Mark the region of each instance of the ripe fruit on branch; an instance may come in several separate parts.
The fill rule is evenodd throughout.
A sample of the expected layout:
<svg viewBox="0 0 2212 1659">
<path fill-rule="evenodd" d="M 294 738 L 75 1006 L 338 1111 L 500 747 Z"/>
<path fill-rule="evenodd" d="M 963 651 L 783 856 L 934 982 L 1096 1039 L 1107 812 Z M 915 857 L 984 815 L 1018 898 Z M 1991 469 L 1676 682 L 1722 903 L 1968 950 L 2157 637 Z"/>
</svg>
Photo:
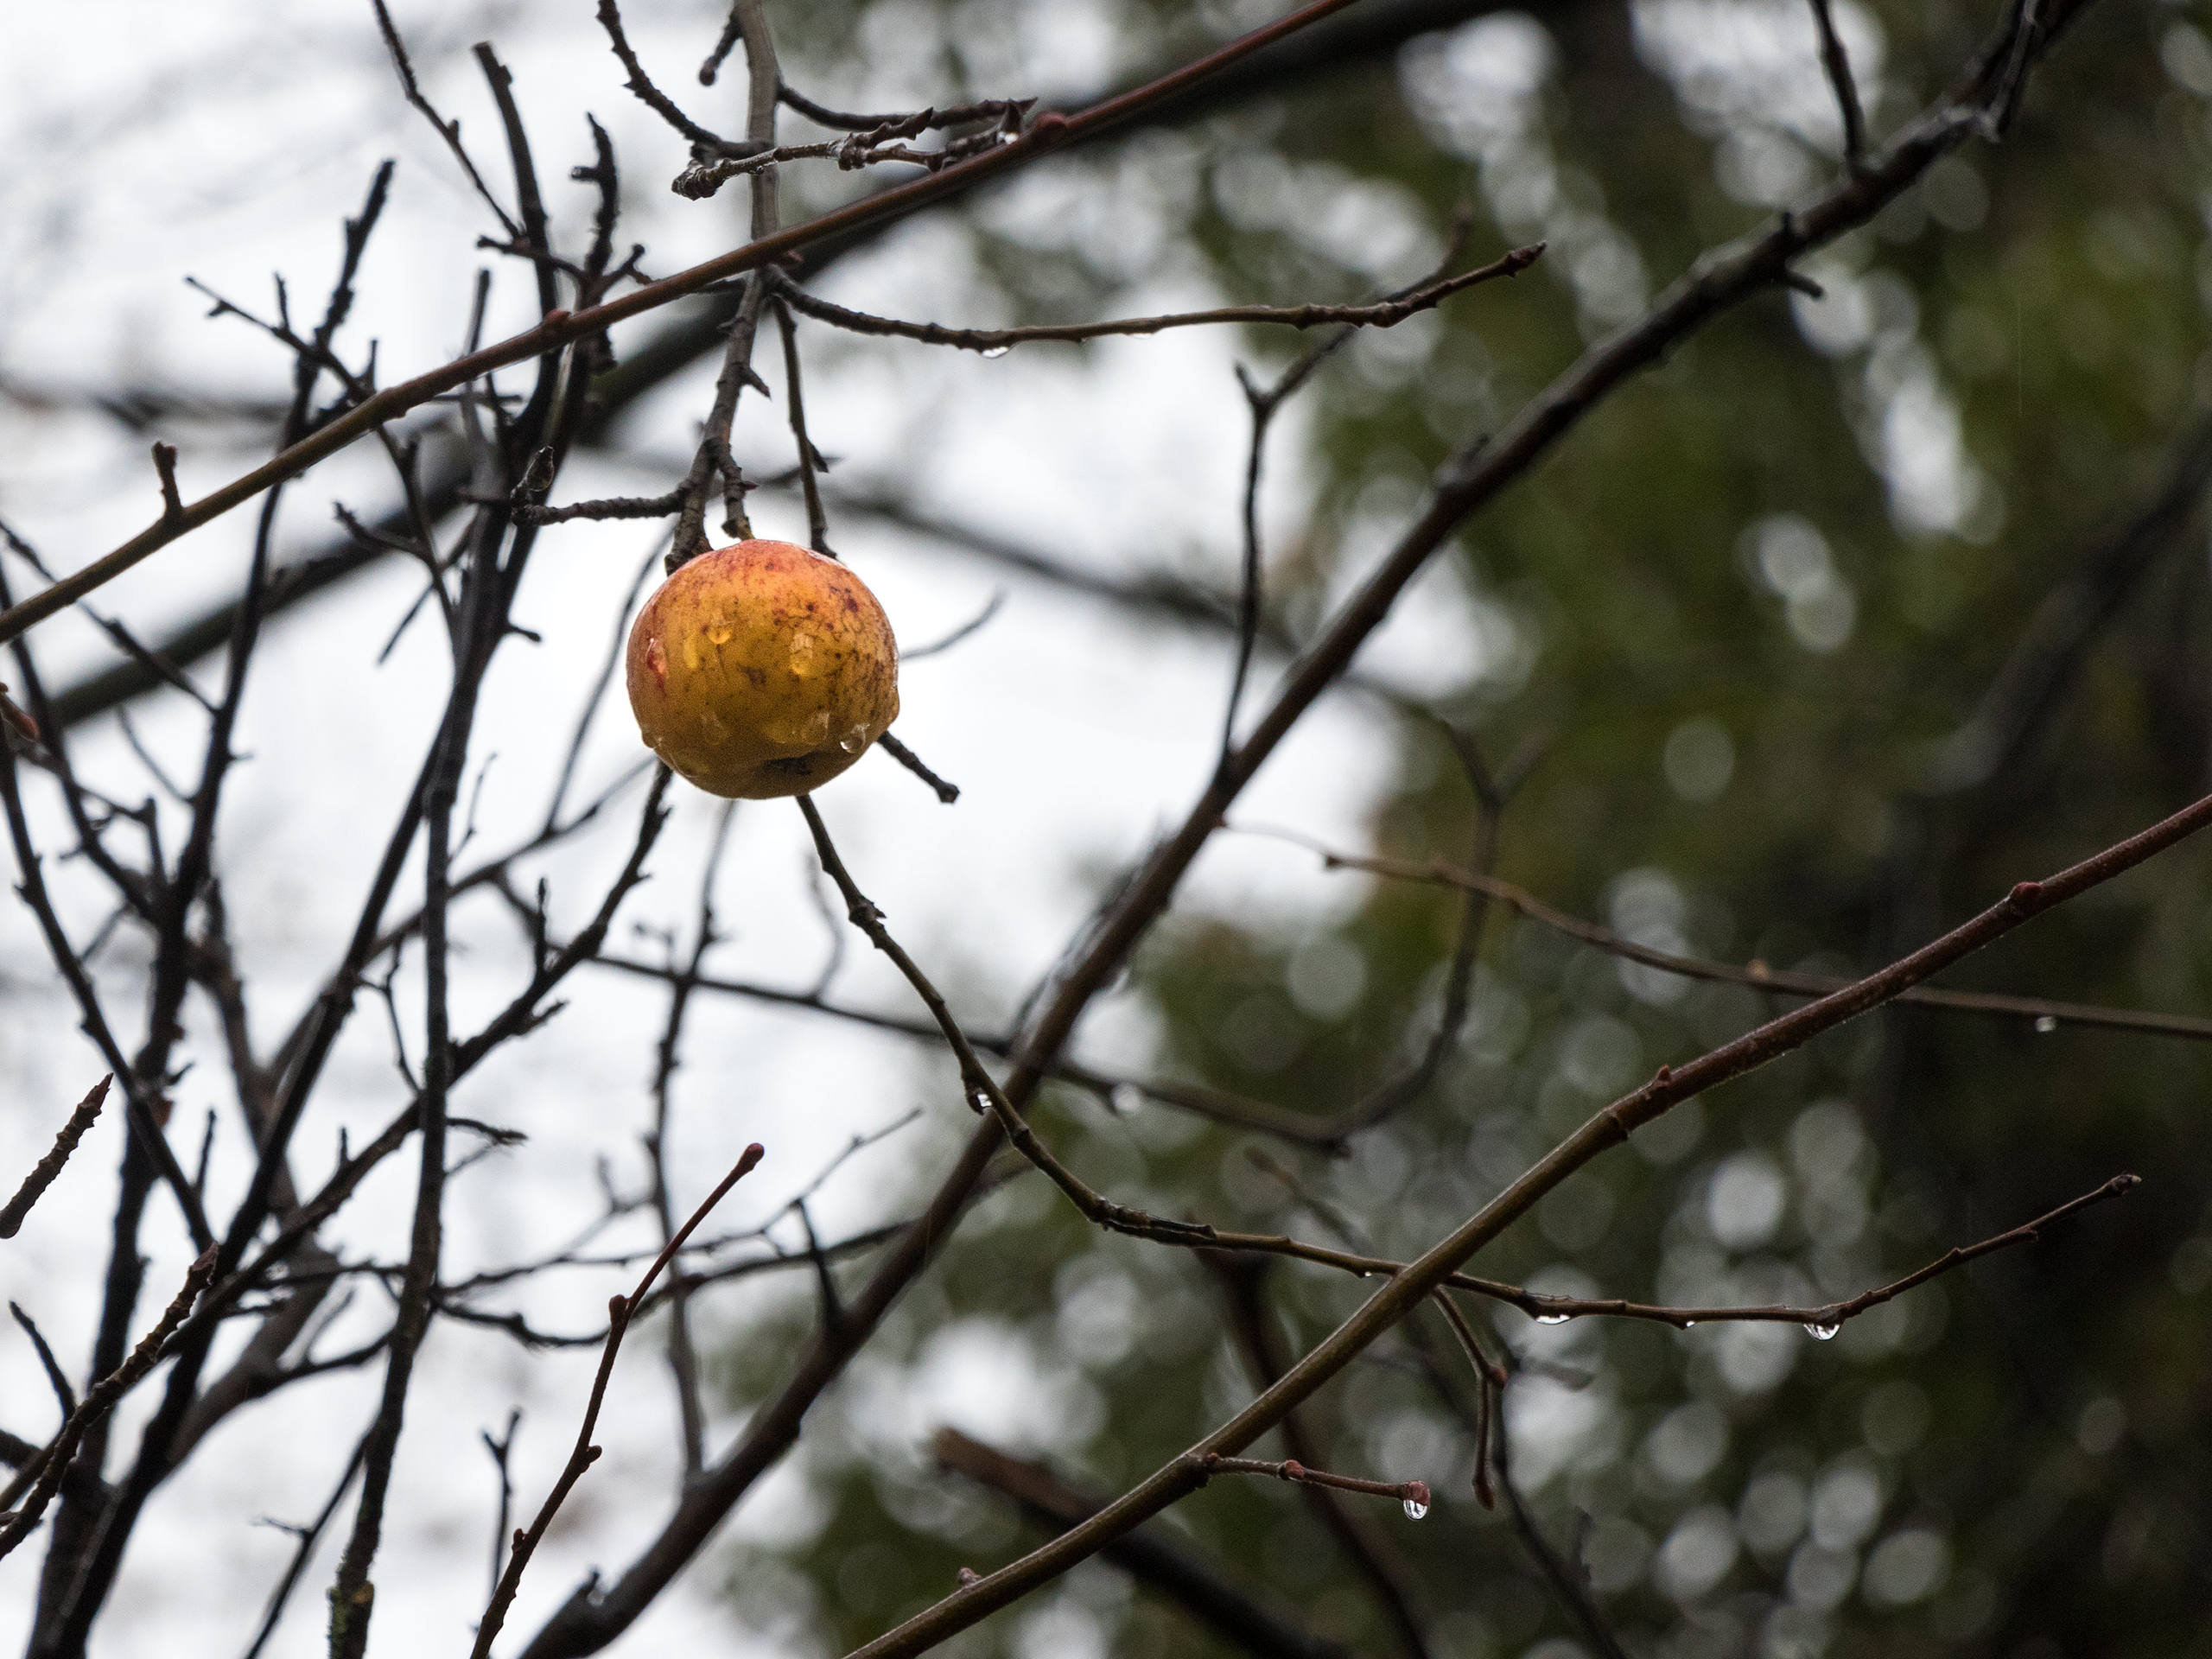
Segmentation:
<svg viewBox="0 0 2212 1659">
<path fill-rule="evenodd" d="M 750 540 L 702 554 L 681 566 L 645 605 L 632 630 L 626 652 L 627 690 L 644 741 L 674 771 L 705 791 L 726 798 L 760 798 L 805 793 L 848 768 L 887 730 L 899 712 L 896 642 L 881 607 L 866 585 L 844 565 L 787 542 Z"/>
</svg>

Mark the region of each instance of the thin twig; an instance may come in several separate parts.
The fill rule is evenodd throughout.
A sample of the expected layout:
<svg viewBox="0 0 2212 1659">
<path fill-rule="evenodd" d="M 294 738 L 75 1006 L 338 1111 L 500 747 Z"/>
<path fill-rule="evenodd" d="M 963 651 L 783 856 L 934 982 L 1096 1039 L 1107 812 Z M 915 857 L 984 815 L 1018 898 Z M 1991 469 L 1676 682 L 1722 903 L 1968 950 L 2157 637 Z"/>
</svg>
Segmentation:
<svg viewBox="0 0 2212 1659">
<path fill-rule="evenodd" d="M 1838 105 L 1845 161 L 1847 169 L 1855 174 L 1862 168 L 1865 146 L 1865 120 L 1848 58 L 1832 17 L 1831 0 L 1808 0 L 1818 33 L 1821 64 Z"/>
<path fill-rule="evenodd" d="M 1495 278 L 1516 275 L 1541 257 L 1545 245 L 1538 244 L 1512 251 L 1477 270 L 1433 283 L 1382 302 L 1357 305 L 1235 305 L 1198 311 L 1083 323 L 1031 325 L 1001 329 L 973 329 L 885 318 L 835 305 L 783 278 L 775 279 L 779 293 L 791 307 L 810 317 L 856 334 L 904 339 L 980 353 L 996 353 L 1022 344 L 1047 341 L 1076 342 L 1112 336 L 1147 335 L 1177 327 L 1237 324 L 1283 326 L 1300 329 L 1332 325 L 1387 328 L 1438 305 L 1458 292 Z"/>
<path fill-rule="evenodd" d="M 530 1527 L 516 1533 L 511 1556 L 479 1628 L 471 1659 L 486 1659 L 523 1575 L 540 1541 L 570 1491 L 601 1452 L 591 1441 L 615 1357 L 626 1330 L 657 1278 L 689 1237 L 728 1192 L 760 1161 L 764 1148 L 756 1143 L 748 1146 L 728 1174 L 664 1247 L 630 1296 L 609 1299 L 610 1325 L 583 1419 L 571 1457 Z"/>
<path fill-rule="evenodd" d="M 1417 1479 L 1392 1484 L 1310 1469 L 1296 1459 L 1268 1461 L 1203 1453 L 1193 1455 L 1193 1460 L 1203 1475 L 1248 1474 L 1364 1495 L 1395 1498 L 1406 1506 L 1409 1513 L 1416 1508 L 1425 1512 L 1433 1501 L 1432 1491 L 1426 1482 Z"/>
<path fill-rule="evenodd" d="M 38 1459 L 24 1466 L 0 1497 L 0 1512 L 15 1510 L 0 1528 L 0 1557 L 4 1557 L 29 1535 L 62 1483 L 65 1471 L 88 1428 L 102 1418 L 157 1361 L 171 1333 L 180 1325 L 214 1272 L 215 1253 L 212 1248 L 195 1260 L 176 1296 L 121 1366 L 97 1382 Z"/>
<path fill-rule="evenodd" d="M 449 122 L 441 118 L 420 89 L 404 43 L 388 12 L 385 0 L 372 0 L 384 41 L 391 59 L 407 102 L 427 119 L 454 156 L 480 199 L 492 211 L 511 238 L 520 239 L 523 229 L 490 190 L 462 143 L 458 118 Z"/>
<path fill-rule="evenodd" d="M 1396 1641 L 1413 1659 L 1424 1659 L 1430 1651 L 1428 1636 L 1417 1612 L 1414 1583 L 1405 1561 L 1365 1506 L 1351 1505 L 1325 1489 L 1335 1483 L 1319 1479 L 1306 1484 L 1310 1508 L 1367 1586 Z M 1222 1289 L 1232 1335 L 1255 1390 L 1265 1391 L 1287 1370 L 1288 1359 L 1266 1295 L 1265 1262 L 1206 1254 L 1199 1258 L 1210 1268 Z M 1293 1412 L 1286 1414 L 1279 1427 L 1291 1468 L 1315 1465 L 1320 1451 L 1302 1414 Z"/>
<path fill-rule="evenodd" d="M 943 779 L 929 767 L 906 746 L 887 730 L 877 741 L 877 746 L 930 787 L 944 804 L 950 805 L 957 802 L 961 792 L 959 787 Z"/>
<path fill-rule="evenodd" d="M 1146 1528 L 1118 1541 L 1101 1554 L 1141 1583 L 1170 1599 L 1219 1637 L 1257 1659 L 1346 1659 L 1347 1649 L 1312 1635 L 1226 1579 L 1185 1541 L 1158 1528 Z M 1103 1507 L 1101 1502 L 1071 1486 L 1041 1463 L 1015 1459 L 950 1428 L 942 1428 L 931 1443 L 937 1464 L 1014 1500 L 1027 1514 L 1058 1531 L 1084 1521 Z"/>
<path fill-rule="evenodd" d="M 1234 824 L 1231 831 L 1283 841 L 1315 852 L 1325 868 L 1359 871 L 1390 879 L 1421 881 L 1484 894 L 1547 928 L 1627 961 L 1689 979 L 1732 984 L 1785 996 L 1818 998 L 1857 982 L 1848 978 L 1772 968 L 1759 960 L 1740 966 L 1662 951 L 1556 909 L 1524 889 L 1480 870 L 1471 870 L 1440 860 L 1417 861 L 1343 853 L 1298 832 L 1269 826 Z M 2072 1025 L 2197 1040 L 2212 1040 L 2212 1019 L 2089 1005 L 1994 993 L 1970 992 L 1916 985 L 1892 1000 L 1904 1005 L 2030 1020 L 2040 1032 Z"/>
<path fill-rule="evenodd" d="M 512 1408 L 504 1436 L 495 1438 L 488 1429 L 480 1431 L 479 1435 L 495 1466 L 499 1489 L 491 1554 L 491 1592 L 495 1593 L 502 1574 L 508 1539 L 513 1493 L 511 1465 L 511 1457 L 523 1414 L 520 1407 Z"/>
<path fill-rule="evenodd" d="M 750 154 L 753 148 L 743 143 L 734 143 L 690 118 L 652 82 L 628 42 L 616 0 L 600 0 L 595 14 L 625 71 L 626 87 L 643 103 L 683 136 L 714 156 Z M 716 62 L 729 49 L 726 44 L 711 61 Z M 707 85 L 713 82 L 702 73 Z"/>
<path fill-rule="evenodd" d="M 1498 1487 L 1503 1491 L 1518 1537 L 1557 1596 L 1606 1659 L 1627 1659 L 1627 1656 L 1604 1618 L 1581 1573 L 1557 1554 L 1536 1522 L 1511 1473 L 1505 1404 L 1506 1382 L 1502 1379 L 1493 1383 L 1486 1380 L 1483 1387 L 1490 1400 L 1487 1440 L 1478 1445 L 1478 1460 L 1488 1460 L 1494 1468 Z"/>
<path fill-rule="evenodd" d="M 779 299 L 773 307 L 781 340 L 785 376 L 785 401 L 798 457 L 798 469 L 809 523 L 810 547 L 817 553 L 836 558 L 828 541 L 828 526 L 817 474 L 824 462 L 808 435 L 804 407 L 800 359 L 790 308 Z"/>
<path fill-rule="evenodd" d="M 31 1317 L 14 1300 L 8 1303 L 10 1314 L 31 1343 L 66 1421 L 76 1410 L 78 1402 L 73 1388 L 48 1342 Z"/>
<path fill-rule="evenodd" d="M 33 1206 L 58 1175 L 75 1147 L 98 1116 L 114 1078 L 112 1073 L 102 1077 L 78 1105 L 58 1134 L 52 1147 L 24 1179 L 16 1193 L 0 1211 L 0 1238 L 13 1238 Z"/>
<path fill-rule="evenodd" d="M 1007 598 L 1007 590 L 1002 588 L 995 590 L 979 613 L 945 635 L 922 646 L 899 651 L 899 662 L 903 665 L 948 652 L 980 630 L 994 619 Z"/>
<path fill-rule="evenodd" d="M 337 1511 L 362 1464 L 367 1449 L 367 1436 L 360 1437 L 324 1505 L 314 1521 L 297 1529 L 297 1541 L 291 1559 L 271 1593 L 253 1641 L 242 1659 L 258 1659 L 276 1631 L 294 1589 L 303 1574 L 315 1549 Z"/>
</svg>

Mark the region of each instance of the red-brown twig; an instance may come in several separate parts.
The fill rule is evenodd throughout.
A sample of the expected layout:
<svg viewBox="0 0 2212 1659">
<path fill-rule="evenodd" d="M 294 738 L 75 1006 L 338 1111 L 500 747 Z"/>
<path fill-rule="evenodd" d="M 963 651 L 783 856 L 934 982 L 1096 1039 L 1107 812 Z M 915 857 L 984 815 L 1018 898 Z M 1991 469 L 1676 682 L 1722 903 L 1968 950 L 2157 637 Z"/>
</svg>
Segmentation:
<svg viewBox="0 0 2212 1659">
<path fill-rule="evenodd" d="M 26 1177 L 16 1194 L 0 1211 L 0 1238 L 13 1238 L 33 1206 L 57 1176 L 77 1145 L 99 1115 L 114 1077 L 111 1073 L 102 1077 L 79 1103 L 56 1137 L 52 1147 Z"/>
<path fill-rule="evenodd" d="M 610 1326 L 579 1433 L 569 1461 L 530 1527 L 515 1533 L 512 1554 L 478 1630 L 471 1659 L 486 1659 L 531 1559 L 567 1496 L 601 1452 L 591 1440 L 623 1335 L 659 1274 L 725 1195 L 760 1161 L 764 1147 L 755 1142 L 747 1147 L 728 1174 L 665 1244 L 629 1296 L 609 1299 Z"/>
</svg>

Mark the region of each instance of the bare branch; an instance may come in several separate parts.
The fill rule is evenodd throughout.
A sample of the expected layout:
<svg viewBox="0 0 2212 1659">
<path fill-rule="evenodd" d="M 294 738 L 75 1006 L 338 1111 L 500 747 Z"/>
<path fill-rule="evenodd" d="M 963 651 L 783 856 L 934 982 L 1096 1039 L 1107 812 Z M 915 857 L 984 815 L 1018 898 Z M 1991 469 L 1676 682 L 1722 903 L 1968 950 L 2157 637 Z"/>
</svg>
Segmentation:
<svg viewBox="0 0 2212 1659">
<path fill-rule="evenodd" d="M 1310 1469 L 1294 1459 L 1272 1462 L 1205 1453 L 1194 1456 L 1200 1471 L 1209 1478 L 1223 1474 L 1248 1474 L 1364 1495 L 1393 1498 L 1401 1502 L 1414 1518 L 1415 1510 L 1425 1513 L 1433 1501 L 1428 1484 L 1417 1478 L 1400 1483 L 1387 1483 Z"/>
<path fill-rule="evenodd" d="M 878 747 L 928 785 L 936 794 L 942 804 L 949 805 L 957 803 L 960 789 L 935 773 L 906 746 L 887 730 L 878 741 Z"/>
<path fill-rule="evenodd" d="M 833 304 L 782 278 L 776 284 L 782 297 L 804 315 L 855 334 L 905 339 L 980 353 L 997 353 L 1021 344 L 1046 341 L 1076 342 L 1104 337 L 1147 335 L 1178 327 L 1219 325 L 1275 325 L 1303 329 L 1331 325 L 1387 328 L 1438 305 L 1457 293 L 1497 277 L 1516 276 L 1541 257 L 1543 243 L 1514 251 L 1477 270 L 1430 283 L 1388 300 L 1363 305 L 1241 305 L 1088 323 L 1031 325 L 1003 329 L 969 329 L 883 318 Z"/>
<path fill-rule="evenodd" d="M 1734 984 L 1780 995 L 1811 998 L 1825 996 L 1856 982 L 1847 978 L 1771 968 L 1761 961 L 1738 966 L 1662 951 L 1557 910 L 1525 890 L 1482 871 L 1462 868 L 1440 859 L 1424 862 L 1348 854 L 1332 849 L 1296 831 L 1252 825 L 1232 825 L 1232 831 L 1290 842 L 1316 853 L 1326 868 L 1362 871 L 1391 879 L 1422 881 L 1485 895 L 1554 931 L 1628 961 L 1693 980 Z M 1965 992 L 1916 985 L 1893 1000 L 1905 1005 L 2029 1020 L 2043 1033 L 2067 1024 L 2193 1040 L 2212 1040 L 2212 1019 L 2116 1008 L 1994 993 Z"/>
<path fill-rule="evenodd" d="M 39 1457 L 21 1469 L 16 1478 L 0 1497 L 0 1512 L 14 1510 L 0 1527 L 0 1556 L 5 1556 L 30 1535 L 61 1484 L 65 1472 L 87 1429 L 104 1416 L 158 1360 L 170 1335 L 181 1323 L 215 1270 L 215 1253 L 212 1248 L 195 1260 L 175 1298 L 122 1365 L 99 1381 Z"/>
<path fill-rule="evenodd" d="M 610 1325 L 585 1414 L 571 1457 L 530 1528 L 517 1532 L 510 1559 L 479 1628 L 471 1659 L 486 1659 L 536 1548 L 570 1491 L 601 1453 L 591 1440 L 622 1336 L 658 1277 L 691 1234 L 729 1191 L 761 1160 L 764 1148 L 756 1143 L 748 1146 L 728 1174 L 664 1247 L 629 1297 L 610 1298 Z"/>
<path fill-rule="evenodd" d="M 98 1116 L 114 1078 L 111 1073 L 102 1077 L 77 1106 L 55 1138 L 53 1147 L 23 1180 L 16 1192 L 0 1211 L 0 1238 L 13 1238 L 31 1209 L 58 1175 L 75 1147 Z"/>
<path fill-rule="evenodd" d="M 1257 1659 L 1345 1659 L 1345 1649 L 1315 1637 L 1225 1579 L 1186 1544 L 1158 1528 L 1145 1528 L 1118 1540 L 1101 1554 L 1179 1606 L 1219 1637 Z M 1043 1464 L 1013 1458 L 950 1428 L 941 1428 L 931 1444 L 938 1465 L 1012 1498 L 1032 1517 L 1058 1531 L 1088 1519 L 1102 1506 L 1100 1502 L 1071 1486 Z"/>
<path fill-rule="evenodd" d="M 1847 53 L 1834 22 L 1830 0 L 1808 0 L 1819 33 L 1821 62 L 1838 105 L 1846 168 L 1855 173 L 1861 168 L 1866 141 L 1864 116 Z"/>
<path fill-rule="evenodd" d="M 742 156 L 753 153 L 757 147 L 746 141 L 729 141 L 690 118 L 652 82 L 626 38 L 617 0 L 600 0 L 595 14 L 625 71 L 626 86 L 642 102 L 676 130 L 712 156 Z M 708 61 L 716 65 L 739 36 L 734 26 L 725 42 Z M 702 70 L 702 81 L 711 86 L 713 80 Z"/>
<path fill-rule="evenodd" d="M 489 207 L 510 238 L 520 239 L 523 228 L 491 192 L 462 143 L 459 119 L 448 121 L 441 118 L 420 89 L 409 56 L 383 0 L 372 0 L 384 41 L 391 59 L 406 100 L 427 119 L 453 155 L 480 199 Z"/>
</svg>

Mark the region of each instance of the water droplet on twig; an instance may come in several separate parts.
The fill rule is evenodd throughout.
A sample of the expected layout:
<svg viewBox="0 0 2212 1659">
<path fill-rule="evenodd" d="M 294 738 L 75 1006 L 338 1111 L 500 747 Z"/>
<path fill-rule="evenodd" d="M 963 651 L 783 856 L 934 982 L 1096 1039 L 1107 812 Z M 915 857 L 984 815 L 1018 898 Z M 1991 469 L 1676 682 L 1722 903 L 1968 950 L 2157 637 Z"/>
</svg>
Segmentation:
<svg viewBox="0 0 2212 1659">
<path fill-rule="evenodd" d="M 986 359 L 998 359 L 1007 355 L 1011 349 L 1009 346 L 1002 344 L 983 349 L 980 354 Z"/>
<path fill-rule="evenodd" d="M 2059 1023 L 2055 1015 L 2044 1014 L 2037 1018 L 2034 1023 L 2034 1028 L 2037 1033 L 2042 1034 L 2048 1034 L 2056 1031 Z"/>
<path fill-rule="evenodd" d="M 1573 1316 L 1564 1312 L 1547 1312 L 1535 1315 L 1535 1323 L 1542 1325 L 1554 1326 L 1567 1323 Z"/>
<path fill-rule="evenodd" d="M 1808 1335 L 1816 1341 L 1828 1341 L 1836 1337 L 1840 1328 L 1840 1321 L 1822 1321 L 1806 1324 L 1803 1327 Z"/>
</svg>

